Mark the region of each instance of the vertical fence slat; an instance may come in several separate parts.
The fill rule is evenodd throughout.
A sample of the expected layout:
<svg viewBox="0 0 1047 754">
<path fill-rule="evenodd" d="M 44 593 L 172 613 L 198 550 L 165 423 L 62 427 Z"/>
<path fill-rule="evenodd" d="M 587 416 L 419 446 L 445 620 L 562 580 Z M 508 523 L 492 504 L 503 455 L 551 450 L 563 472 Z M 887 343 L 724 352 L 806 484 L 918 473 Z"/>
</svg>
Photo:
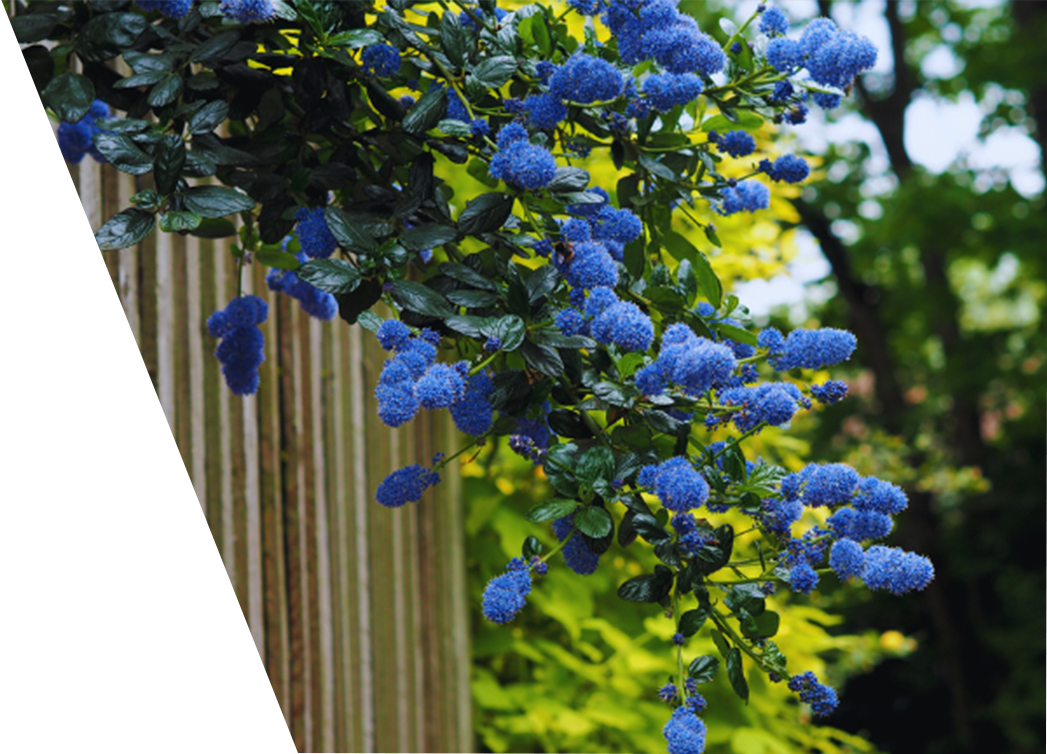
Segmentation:
<svg viewBox="0 0 1047 754">
<path fill-rule="evenodd" d="M 182 751 L 181 637 L 178 558 L 180 550 L 178 539 L 179 529 L 177 490 L 178 473 L 175 435 L 177 427 L 174 354 L 176 335 L 174 275 L 174 235 L 162 234 L 156 239 L 156 346 L 159 448 L 159 563 L 161 575 L 159 592 L 161 605 L 157 612 L 161 621 L 156 632 L 162 636 L 163 678 L 163 728 L 166 751 L 176 754 Z M 158 675 L 160 668 L 153 668 Z"/>
<path fill-rule="evenodd" d="M 204 302 L 205 281 L 210 282 L 209 266 L 210 246 L 195 239 L 187 239 L 185 252 L 186 270 L 186 328 L 188 332 L 188 366 L 190 373 L 190 424 L 191 438 L 188 448 L 191 454 L 192 502 L 184 507 L 192 511 L 188 528 L 192 532 L 193 550 L 193 589 L 196 599 L 192 606 L 196 631 L 193 641 L 196 651 L 194 680 L 197 696 L 186 704 L 195 704 L 195 714 L 190 717 L 196 728 L 196 742 L 186 735 L 187 744 L 203 754 L 214 750 L 214 735 L 210 653 L 210 584 L 207 543 L 207 484 L 205 427 L 212 415 L 208 414 L 205 398 L 208 364 L 215 358 L 210 352 L 206 323 L 209 312 Z"/>
<path fill-rule="evenodd" d="M 90 726 L 87 750 L 95 754 L 109 751 L 112 744 L 109 623 L 109 522 L 107 512 L 109 501 L 106 470 L 109 449 L 106 440 L 105 284 L 102 255 L 90 247 L 89 242 L 95 228 L 103 223 L 103 170 L 92 162 L 80 169 L 80 251 L 83 276 L 84 348 L 84 415 L 86 479 L 84 492 L 87 559 L 87 627 L 88 717 Z"/>
<path fill-rule="evenodd" d="M 240 457 L 243 465 L 243 495 L 237 515 L 237 529 L 239 536 L 237 551 L 237 573 L 241 583 L 241 600 L 238 604 L 240 623 L 243 628 L 240 664 L 242 741 L 244 754 L 266 751 L 265 618 L 263 588 L 261 491 L 260 486 L 259 447 L 259 398 L 243 400 L 241 416 L 241 430 L 243 441 Z M 245 291 L 254 291 L 254 280 L 249 271 L 245 271 L 243 278 Z"/>
<path fill-rule="evenodd" d="M 269 307 L 269 316 L 261 328 L 267 344 L 267 357 L 260 367 L 260 383 L 257 401 L 259 420 L 259 450 L 260 454 L 259 477 L 262 535 L 262 576 L 265 649 L 264 657 L 271 684 L 290 728 L 292 719 L 291 660 L 289 618 L 290 614 L 286 552 L 287 530 L 285 518 L 282 423 L 282 380 L 280 368 L 283 346 L 279 336 L 282 313 L 274 293 L 263 293 L 260 287 L 259 294 L 265 296 Z"/>
</svg>

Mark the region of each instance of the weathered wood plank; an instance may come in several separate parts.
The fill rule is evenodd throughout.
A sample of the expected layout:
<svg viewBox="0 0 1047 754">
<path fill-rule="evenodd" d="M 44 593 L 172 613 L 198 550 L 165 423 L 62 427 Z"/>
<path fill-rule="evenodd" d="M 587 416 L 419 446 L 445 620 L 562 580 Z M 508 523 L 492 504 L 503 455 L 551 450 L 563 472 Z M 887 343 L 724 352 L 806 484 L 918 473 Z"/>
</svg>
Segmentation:
<svg viewBox="0 0 1047 754">
<path fill-rule="evenodd" d="M 87 559 L 87 631 L 88 709 L 89 729 L 86 749 L 94 754 L 109 752 L 112 740 L 110 697 L 109 590 L 109 531 L 107 511 L 109 500 L 106 473 L 108 454 L 106 430 L 105 293 L 104 254 L 91 248 L 88 243 L 94 231 L 103 221 L 103 188 L 102 169 L 92 162 L 82 165 L 79 173 L 81 206 L 80 249 L 83 276 L 84 348 L 84 415 L 86 479 L 84 492 Z"/>
<path fill-rule="evenodd" d="M 207 619 L 210 629 L 210 723 L 214 749 L 220 752 L 226 750 L 228 738 L 228 690 L 226 670 L 224 561 L 222 522 L 222 404 L 227 391 L 221 373 L 219 361 L 212 354 L 217 344 L 217 340 L 204 330 L 203 339 L 207 346 L 203 361 L 203 383 L 204 441 L 197 451 L 203 453 L 206 509 L 207 589 Z M 220 252 L 213 241 L 203 241 L 200 245 L 200 317 L 204 325 L 211 313 L 226 307 L 228 301 L 219 301 L 217 274 L 221 268 L 217 259 Z"/>
<path fill-rule="evenodd" d="M 269 305 L 269 317 L 261 327 L 266 343 L 266 358 L 259 371 L 259 474 L 262 520 L 262 564 L 264 577 L 266 684 L 266 721 L 270 752 L 288 752 L 291 746 L 290 643 L 288 619 L 287 574 L 287 554 L 285 542 L 283 463 L 281 441 L 281 349 L 279 341 L 280 307 L 276 307 L 276 294 L 265 291 L 265 271 L 258 267 L 254 277 L 255 290 L 265 297 Z"/>
<path fill-rule="evenodd" d="M 298 304 L 281 295 L 277 300 L 279 319 L 278 350 L 280 361 L 281 397 L 281 433 L 285 511 L 285 530 L 290 662 L 291 734 L 299 751 L 310 751 L 312 742 L 311 677 L 308 626 L 308 599 L 305 557 L 306 545 L 306 529 L 300 444 L 300 419 L 302 412 L 300 345 L 296 337 Z"/>
<path fill-rule="evenodd" d="M 241 696 L 241 726 L 244 752 L 265 751 L 267 747 L 266 718 L 266 689 L 265 622 L 263 584 L 262 539 L 262 498 L 260 486 L 259 443 L 259 397 L 244 399 L 241 419 L 243 472 L 243 503 L 237 518 L 237 530 L 240 534 L 237 550 L 237 577 L 240 582 L 241 596 L 238 606 L 240 625 L 244 625 L 240 659 L 240 682 L 244 692 Z M 243 274 L 244 292 L 252 292 L 254 288 L 254 277 L 248 270 Z"/>
<path fill-rule="evenodd" d="M 326 383 L 330 380 L 330 373 L 324 369 L 325 324 L 309 316 L 308 321 L 308 339 L 310 350 L 311 394 L 310 415 L 312 424 L 316 535 L 315 540 L 316 554 L 315 559 L 317 578 L 317 664 L 320 671 L 316 687 L 320 702 L 321 725 L 317 748 L 326 751 L 335 750 L 335 712 L 333 606 L 331 563 L 331 535 L 328 488 L 328 472 L 325 450 L 329 442 L 327 415 L 330 410 L 327 399 Z"/>
<path fill-rule="evenodd" d="M 159 434 L 157 453 L 159 468 L 159 529 L 158 533 L 160 585 L 155 614 L 161 623 L 154 628 L 151 615 L 150 631 L 162 636 L 163 716 L 164 750 L 176 754 L 182 751 L 180 612 L 178 558 L 179 554 L 176 445 L 175 344 L 178 321 L 175 317 L 174 262 L 174 235 L 160 234 L 156 242 L 156 310 L 157 418 Z M 152 671 L 161 674 L 158 667 Z"/>
<path fill-rule="evenodd" d="M 190 453 L 191 499 L 183 507 L 189 515 L 183 536 L 193 544 L 191 556 L 193 561 L 192 586 L 185 585 L 196 597 L 191 608 L 196 629 L 193 639 L 195 669 L 187 686 L 194 688 L 196 694 L 192 699 L 186 696 L 186 747 L 204 754 L 214 749 L 213 705 L 211 701 L 210 626 L 210 583 L 207 548 L 207 489 L 205 428 L 206 406 L 204 398 L 205 364 L 214 358 L 214 339 L 208 336 L 202 298 L 210 252 L 198 239 L 186 239 L 186 316 L 188 371 L 190 375 L 190 422 L 191 438 L 187 448 Z"/>
<path fill-rule="evenodd" d="M 88 594 L 87 546 L 87 431 L 84 401 L 84 274 L 81 244 L 81 220 L 80 169 L 75 165 L 62 161 L 62 205 L 64 209 L 63 248 L 65 275 L 66 461 L 66 529 L 69 545 L 69 742 L 75 754 L 88 751 L 91 726 L 89 683 L 87 598 Z M 83 167 L 90 172 L 91 163 Z"/>
<path fill-rule="evenodd" d="M 26 420 L 18 423 L 18 502 L 19 602 L 18 647 L 30 671 L 21 673 L 19 695 L 22 746 L 25 751 L 69 751 L 69 686 L 62 674 L 68 671 L 68 602 L 66 512 L 64 305 L 62 243 L 62 167 L 58 151 L 54 150 L 55 126 L 41 122 L 35 139 L 20 120 L 15 130 L 16 194 L 19 229 L 17 242 L 19 339 L 18 352 L 18 414 Z"/>
<path fill-rule="evenodd" d="M 138 752 L 151 751 L 149 695 L 150 691 L 149 630 L 147 613 L 146 536 L 146 501 L 143 480 L 143 429 L 141 409 L 142 397 L 141 318 L 139 312 L 139 262 L 143 256 L 141 246 L 115 251 L 119 260 L 119 286 L 118 291 L 122 324 L 120 346 L 123 353 L 124 387 L 121 397 L 124 404 L 124 422 L 125 554 L 127 581 L 128 722 L 130 751 Z M 135 188 L 132 177 L 121 175 L 117 183 L 120 206 L 127 206 Z"/>
</svg>

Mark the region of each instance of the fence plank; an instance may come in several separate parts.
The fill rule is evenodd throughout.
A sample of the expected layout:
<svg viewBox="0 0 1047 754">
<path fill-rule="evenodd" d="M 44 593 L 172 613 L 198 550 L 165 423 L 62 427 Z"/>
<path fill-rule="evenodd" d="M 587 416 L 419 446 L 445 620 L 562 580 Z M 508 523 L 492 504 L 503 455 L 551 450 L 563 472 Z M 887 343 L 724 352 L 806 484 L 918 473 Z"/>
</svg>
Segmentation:
<svg viewBox="0 0 1047 754">
<path fill-rule="evenodd" d="M 80 169 L 80 241 L 81 267 L 84 278 L 82 291 L 84 319 L 84 418 L 86 478 L 84 492 L 87 559 L 87 630 L 88 710 L 89 727 L 87 750 L 95 754 L 109 751 L 112 740 L 110 681 L 109 592 L 109 522 L 106 513 L 109 503 L 107 471 L 109 450 L 106 441 L 105 284 L 102 255 L 89 246 L 92 230 L 103 223 L 103 170 L 92 162 Z"/>
<path fill-rule="evenodd" d="M 63 672 L 68 672 L 68 603 L 66 513 L 64 308 L 62 257 L 62 164 L 54 148 L 55 126 L 41 122 L 37 139 L 20 120 L 15 133 L 17 207 L 19 224 L 18 247 L 19 290 L 18 413 L 23 418 L 18 427 L 19 462 L 18 471 L 19 632 L 18 645 L 30 671 L 22 673 L 19 691 L 22 743 L 25 752 L 69 750 L 69 688 Z"/>
<path fill-rule="evenodd" d="M 186 706 L 194 704 L 195 710 L 187 719 L 191 729 L 186 734 L 187 745 L 204 754 L 214 749 L 214 735 L 210 651 L 210 579 L 207 545 L 207 499 L 205 417 L 209 418 L 204 397 L 207 375 L 205 367 L 215 358 L 210 353 L 210 339 L 207 334 L 205 309 L 202 301 L 205 284 L 210 278 L 207 262 L 211 259 L 209 250 L 198 239 L 187 239 L 185 252 L 186 292 L 186 326 L 188 342 L 188 369 L 190 373 L 190 425 L 191 437 L 187 450 L 192 453 L 191 460 L 192 499 L 184 508 L 192 511 L 186 539 L 193 542 L 192 590 L 196 598 L 191 608 L 196 629 L 193 639 L 196 666 L 193 674 L 196 696 L 192 702 L 186 698 Z"/>
<path fill-rule="evenodd" d="M 175 442 L 176 418 L 174 353 L 177 324 L 175 317 L 174 264 L 174 235 L 160 234 L 156 241 L 156 348 L 159 445 L 158 449 L 159 472 L 159 564 L 161 578 L 158 634 L 162 635 L 163 681 L 163 725 L 165 750 L 176 754 L 182 751 L 181 690 L 180 612 L 178 558 L 180 550 L 178 542 L 177 468 Z"/>
</svg>

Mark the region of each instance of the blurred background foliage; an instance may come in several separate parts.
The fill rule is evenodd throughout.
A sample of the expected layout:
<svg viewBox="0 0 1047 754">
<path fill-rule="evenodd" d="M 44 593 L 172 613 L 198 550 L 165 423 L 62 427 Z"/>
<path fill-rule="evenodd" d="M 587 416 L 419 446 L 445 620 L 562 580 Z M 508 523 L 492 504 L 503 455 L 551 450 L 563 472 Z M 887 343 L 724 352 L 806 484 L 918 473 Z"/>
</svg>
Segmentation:
<svg viewBox="0 0 1047 754">
<path fill-rule="evenodd" d="M 1024 135 L 1039 147 L 1039 174 L 1044 175 L 1044 131 L 1036 121 L 1047 116 L 1047 2 L 855 2 L 783 3 L 794 22 L 829 14 L 853 29 L 858 15 L 886 30 L 885 62 L 826 123 L 850 125 L 811 161 L 819 166 L 808 187 L 780 197 L 763 217 L 716 220 L 724 248 L 715 251 L 682 215 L 677 229 L 707 252 L 726 285 L 777 275 L 796 254 L 798 239 L 811 239 L 829 264 L 804 306 L 778 309 L 755 325 L 848 327 L 858 335 L 859 350 L 847 369 L 833 372 L 852 386 L 844 404 L 798 417 L 789 432 L 765 431 L 756 450 L 769 460 L 796 470 L 807 460 L 838 461 L 905 486 L 912 503 L 889 542 L 930 555 L 938 577 L 926 592 L 902 599 L 839 586 L 829 577 L 810 598 L 789 599 L 779 643 L 795 671 L 812 670 L 842 691 L 841 707 L 827 722 L 836 728 L 812 726 L 794 696 L 752 673 L 749 706 L 736 698 L 722 677 L 705 689 L 710 752 L 876 751 L 911 753 L 1044 750 L 1044 549 L 1045 367 L 1044 306 L 1047 226 L 1042 188 L 1017 190 L 1007 167 L 961 153 L 945 170 L 930 171 L 910 154 L 913 104 L 975 102 L 982 113 L 979 141 Z M 474 685 L 478 746 L 491 751 L 659 751 L 669 709 L 655 695 L 672 670 L 671 621 L 617 599 L 616 586 L 648 565 L 630 559 L 652 555 L 615 547 L 593 577 L 579 578 L 556 561 L 532 594 L 529 607 L 506 629 L 474 617 Z M 553 545 L 548 527 L 522 521 L 525 510 L 552 495 L 543 478 L 504 447 L 488 447 L 465 468 L 470 589 L 476 605 L 488 579 L 501 571 L 529 534 Z M 718 15 L 744 16 L 756 3 L 682 1 L 681 6 L 711 29 Z M 612 194 L 617 176 L 609 161 L 581 161 Z M 713 652 L 701 633 L 687 645 L 688 655 Z M 775 152 L 799 151 L 799 145 L 777 140 Z M 950 121 L 922 125 L 948 133 Z M 711 216 L 700 206 L 691 212 L 704 222 Z M 927 65 L 932 55 L 947 65 Z"/>
</svg>

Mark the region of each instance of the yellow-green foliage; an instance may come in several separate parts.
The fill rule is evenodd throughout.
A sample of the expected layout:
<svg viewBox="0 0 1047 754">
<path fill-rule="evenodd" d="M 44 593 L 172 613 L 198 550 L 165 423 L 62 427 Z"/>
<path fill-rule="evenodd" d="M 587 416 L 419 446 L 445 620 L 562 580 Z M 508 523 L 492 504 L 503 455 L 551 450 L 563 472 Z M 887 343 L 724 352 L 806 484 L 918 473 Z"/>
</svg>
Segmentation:
<svg viewBox="0 0 1047 754">
<path fill-rule="evenodd" d="M 619 583 L 654 565 L 653 552 L 639 540 L 623 552 L 617 545 L 603 556 L 598 572 L 588 577 L 578 576 L 553 557 L 547 577 L 537 578 L 526 608 L 509 627 L 489 624 L 474 609 L 473 686 L 477 732 L 484 746 L 494 751 L 659 752 L 666 746 L 661 731 L 671 711 L 655 694 L 674 670 L 673 623 L 653 606 L 623 602 L 615 594 Z M 487 579 L 501 572 L 527 535 L 537 536 L 547 548 L 556 542 L 547 525 L 524 522 L 523 515 L 532 505 L 555 495 L 534 466 L 511 453 L 504 445 L 464 468 L 471 603 L 478 606 Z M 703 716 L 709 727 L 709 753 L 873 752 L 868 742 L 833 729 L 810 724 L 808 712 L 782 684 L 771 684 L 755 671 L 747 676 L 752 691 L 748 707 L 734 695 L 721 668 L 717 680 L 700 688 L 710 705 Z M 885 656 L 906 654 L 914 644 L 894 632 L 858 636 L 839 633 L 839 619 L 819 609 L 818 592 L 807 598 L 771 598 L 769 605 L 783 614 L 782 628 L 776 640 L 795 672 L 810 670 L 839 687 L 846 673 L 867 669 Z M 703 630 L 685 645 L 685 657 L 718 653 Z M 740 519 L 734 522 L 740 531 L 747 526 Z"/>
</svg>

